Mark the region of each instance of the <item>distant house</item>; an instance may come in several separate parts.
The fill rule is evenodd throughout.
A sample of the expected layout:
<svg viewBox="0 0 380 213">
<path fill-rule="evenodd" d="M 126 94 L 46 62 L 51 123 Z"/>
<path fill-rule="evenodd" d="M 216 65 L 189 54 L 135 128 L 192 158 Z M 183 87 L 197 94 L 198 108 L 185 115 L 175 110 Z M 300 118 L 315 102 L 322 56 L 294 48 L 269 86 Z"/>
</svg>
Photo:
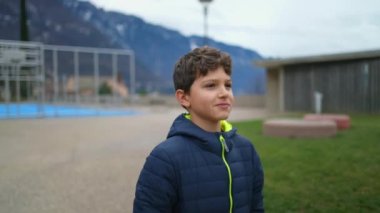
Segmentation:
<svg viewBox="0 0 380 213">
<path fill-rule="evenodd" d="M 254 62 L 260 66 L 266 68 L 267 72 L 267 89 L 266 106 L 269 110 L 276 111 L 314 111 L 315 100 L 314 95 L 317 92 L 323 94 L 322 103 L 322 112 L 357 112 L 380 113 L 380 50 L 367 51 L 324 55 L 278 59 L 262 60 Z"/>
<path fill-rule="evenodd" d="M 98 80 L 99 84 L 98 89 L 103 84 L 107 85 L 110 89 L 112 93 L 124 98 L 128 96 L 128 89 L 124 82 L 122 81 L 116 80 L 111 77 L 113 76 L 106 76 L 108 77 L 101 76 L 100 75 Z M 95 91 L 95 80 L 93 76 L 85 76 L 81 75 L 83 76 L 79 76 L 78 85 L 78 90 L 79 94 L 84 95 L 90 96 L 94 95 L 100 91 Z M 76 92 L 76 81 L 75 77 L 72 76 L 67 79 L 65 86 L 65 92 L 68 94 L 75 94 Z"/>
</svg>

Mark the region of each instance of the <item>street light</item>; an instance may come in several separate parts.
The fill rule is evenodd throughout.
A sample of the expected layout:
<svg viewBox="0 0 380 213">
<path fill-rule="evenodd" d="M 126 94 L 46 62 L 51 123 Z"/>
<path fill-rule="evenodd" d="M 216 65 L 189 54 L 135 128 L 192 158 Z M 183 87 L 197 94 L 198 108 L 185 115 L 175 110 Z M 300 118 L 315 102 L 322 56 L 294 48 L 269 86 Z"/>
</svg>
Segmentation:
<svg viewBox="0 0 380 213">
<path fill-rule="evenodd" d="M 20 0 L 20 40 L 23 41 L 29 41 L 29 35 L 27 21 L 27 5 L 26 0 Z"/>
<path fill-rule="evenodd" d="M 208 34 L 207 36 L 208 32 L 207 20 L 208 10 L 208 5 L 213 1 L 211 0 L 199 0 L 199 2 L 203 5 L 204 15 L 204 45 L 207 45 L 208 41 L 207 40 Z"/>
</svg>

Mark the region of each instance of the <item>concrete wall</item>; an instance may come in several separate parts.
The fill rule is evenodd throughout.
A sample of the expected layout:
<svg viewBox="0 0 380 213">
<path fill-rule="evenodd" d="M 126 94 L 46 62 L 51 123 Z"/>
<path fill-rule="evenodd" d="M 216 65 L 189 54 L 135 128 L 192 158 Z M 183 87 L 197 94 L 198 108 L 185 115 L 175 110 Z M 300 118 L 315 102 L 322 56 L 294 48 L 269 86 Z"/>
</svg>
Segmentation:
<svg viewBox="0 0 380 213">
<path fill-rule="evenodd" d="M 267 93 L 265 103 L 266 101 L 265 105 L 266 109 L 270 111 L 275 111 L 277 112 L 281 110 L 280 103 L 280 83 L 279 85 L 280 79 L 280 72 L 277 70 L 269 70 L 267 73 Z"/>
</svg>

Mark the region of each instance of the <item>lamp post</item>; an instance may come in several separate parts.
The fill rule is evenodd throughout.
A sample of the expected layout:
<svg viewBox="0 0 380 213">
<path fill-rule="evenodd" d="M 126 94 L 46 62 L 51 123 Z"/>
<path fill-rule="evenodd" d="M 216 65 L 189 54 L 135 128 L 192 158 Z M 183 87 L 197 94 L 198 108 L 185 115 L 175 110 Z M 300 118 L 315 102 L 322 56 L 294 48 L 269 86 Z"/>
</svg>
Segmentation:
<svg viewBox="0 0 380 213">
<path fill-rule="evenodd" d="M 208 8 L 209 4 L 213 1 L 211 0 L 199 0 L 199 2 L 203 5 L 204 19 L 204 45 L 207 45 L 208 41 L 207 42 L 208 38 L 207 38 L 208 36 L 208 27 L 207 22 Z"/>
<path fill-rule="evenodd" d="M 29 41 L 29 37 L 27 21 L 28 18 L 27 17 L 26 0 L 20 0 L 20 40 L 23 41 Z"/>
</svg>

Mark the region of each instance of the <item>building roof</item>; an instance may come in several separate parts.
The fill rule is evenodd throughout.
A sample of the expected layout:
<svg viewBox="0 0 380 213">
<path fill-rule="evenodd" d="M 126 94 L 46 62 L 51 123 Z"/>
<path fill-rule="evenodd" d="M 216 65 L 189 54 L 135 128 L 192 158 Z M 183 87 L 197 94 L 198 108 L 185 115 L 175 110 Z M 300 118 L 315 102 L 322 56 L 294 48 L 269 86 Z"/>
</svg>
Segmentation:
<svg viewBox="0 0 380 213">
<path fill-rule="evenodd" d="M 354 52 L 344 53 L 330 54 L 310 56 L 300 57 L 284 58 L 276 59 L 258 60 L 254 62 L 257 65 L 266 68 L 274 68 L 281 67 L 286 65 L 301 64 L 313 63 L 324 62 L 341 61 L 357 59 L 364 59 L 380 57 L 380 50 L 369 50 L 367 51 Z"/>
</svg>

